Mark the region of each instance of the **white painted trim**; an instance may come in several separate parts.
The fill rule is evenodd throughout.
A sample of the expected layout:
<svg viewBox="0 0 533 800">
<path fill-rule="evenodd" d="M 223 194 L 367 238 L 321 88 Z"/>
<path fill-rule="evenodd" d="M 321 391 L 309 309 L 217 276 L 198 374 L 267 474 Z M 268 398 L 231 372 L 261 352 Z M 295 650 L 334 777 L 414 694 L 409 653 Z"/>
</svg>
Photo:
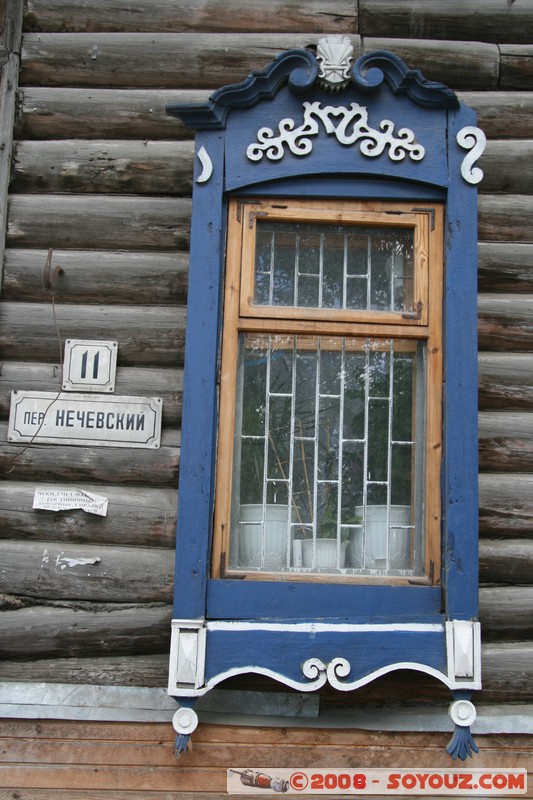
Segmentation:
<svg viewBox="0 0 533 800">
<path fill-rule="evenodd" d="M 231 668 L 212 677 L 203 687 L 196 689 L 189 689 L 181 687 L 176 694 L 185 697 L 201 697 L 223 681 L 236 676 L 253 673 L 262 675 L 273 679 L 277 682 L 303 692 L 310 692 L 321 688 L 326 682 L 322 675 L 318 675 L 314 681 L 301 682 L 289 678 L 272 670 L 250 664 L 241 667 Z M 346 683 L 342 690 L 347 691 L 352 691 L 388 673 L 396 670 L 405 669 L 417 671 L 433 676 L 446 685 L 449 689 L 478 689 L 482 687 L 469 679 L 465 680 L 450 680 L 447 675 L 429 666 L 413 662 L 395 662 L 372 672 L 351 683 Z M 337 689 L 341 688 L 336 684 Z"/>
<path fill-rule="evenodd" d="M 444 631 L 444 626 L 440 624 L 412 623 L 363 624 L 308 623 L 269 623 L 234 621 L 214 621 L 205 623 L 208 630 L 217 631 L 259 631 L 307 633 L 313 634 L 321 632 L 344 633 L 369 632 L 374 633 L 397 632 L 419 632 L 440 633 Z"/>
<path fill-rule="evenodd" d="M 0 682 L 0 717 L 16 719 L 59 719 L 76 721 L 143 722 L 159 722 L 171 724 L 177 704 L 168 697 L 165 688 L 121 687 L 19 682 Z M 452 724 L 443 705 L 418 709 L 390 705 L 385 708 L 380 706 L 331 711 L 314 716 L 298 716 L 290 717 L 242 714 L 202 711 L 198 708 L 200 723 L 246 726 L 357 729 L 392 731 L 451 731 Z M 533 734 L 533 704 L 525 705 L 477 705 L 477 718 L 473 728 L 473 734 Z M 225 692 L 215 690 L 219 708 Z"/>
</svg>

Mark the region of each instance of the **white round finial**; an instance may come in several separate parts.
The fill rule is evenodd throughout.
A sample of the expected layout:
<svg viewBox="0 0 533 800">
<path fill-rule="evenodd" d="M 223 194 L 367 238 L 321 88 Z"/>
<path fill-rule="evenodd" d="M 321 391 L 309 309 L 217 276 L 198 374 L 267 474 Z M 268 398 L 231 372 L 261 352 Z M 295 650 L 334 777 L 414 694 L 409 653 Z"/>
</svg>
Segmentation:
<svg viewBox="0 0 533 800">
<path fill-rule="evenodd" d="M 467 700 L 459 700 L 451 703 L 449 710 L 449 714 L 453 722 L 457 725 L 464 727 L 470 726 L 475 722 L 476 716 L 476 710 L 474 704 Z"/>
<path fill-rule="evenodd" d="M 172 723 L 175 730 L 178 734 L 191 734 L 196 728 L 199 722 L 197 714 L 192 708 L 180 707 L 175 713 L 173 717 Z"/>
</svg>

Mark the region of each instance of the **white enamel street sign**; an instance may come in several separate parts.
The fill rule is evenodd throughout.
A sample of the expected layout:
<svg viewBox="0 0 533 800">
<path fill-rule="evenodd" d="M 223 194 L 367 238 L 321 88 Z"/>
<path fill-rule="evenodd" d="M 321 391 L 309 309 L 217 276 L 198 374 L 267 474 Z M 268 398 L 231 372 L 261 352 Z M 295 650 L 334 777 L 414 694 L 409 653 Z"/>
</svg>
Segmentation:
<svg viewBox="0 0 533 800">
<path fill-rule="evenodd" d="M 115 387 L 116 368 L 118 345 L 117 341 L 76 340 L 66 339 L 63 368 L 63 381 L 62 390 L 67 391 L 96 392 L 113 392 Z"/>
<path fill-rule="evenodd" d="M 163 399 L 155 397 L 113 396 L 94 396 L 81 394 L 32 391 L 13 391 L 11 397 L 8 440 L 12 442 L 57 443 L 59 444 L 141 448 L 156 448 L 160 446 Z"/>
</svg>

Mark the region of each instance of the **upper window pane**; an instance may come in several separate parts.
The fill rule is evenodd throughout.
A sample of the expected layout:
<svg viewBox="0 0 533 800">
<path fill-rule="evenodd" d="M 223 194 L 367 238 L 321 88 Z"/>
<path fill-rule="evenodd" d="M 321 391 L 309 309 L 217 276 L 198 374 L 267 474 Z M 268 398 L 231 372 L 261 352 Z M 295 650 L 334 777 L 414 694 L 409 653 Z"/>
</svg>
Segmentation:
<svg viewBox="0 0 533 800">
<path fill-rule="evenodd" d="M 325 224 L 257 219 L 256 254 L 254 269 L 254 301 L 255 305 L 328 309 L 355 310 L 402 313 L 411 310 L 413 305 L 414 262 L 414 228 L 403 227 L 344 224 Z"/>
</svg>

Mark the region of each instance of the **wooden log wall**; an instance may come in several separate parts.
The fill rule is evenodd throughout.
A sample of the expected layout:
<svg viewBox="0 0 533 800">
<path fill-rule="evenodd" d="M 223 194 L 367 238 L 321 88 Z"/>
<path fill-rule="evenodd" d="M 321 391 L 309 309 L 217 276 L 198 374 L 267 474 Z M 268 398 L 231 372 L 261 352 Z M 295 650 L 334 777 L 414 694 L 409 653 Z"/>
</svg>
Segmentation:
<svg viewBox="0 0 533 800">
<path fill-rule="evenodd" d="M 261 69 L 283 50 L 314 44 L 323 33 L 349 33 L 357 54 L 385 47 L 430 78 L 450 84 L 477 113 L 489 140 L 481 165 L 486 172 L 480 195 L 479 285 L 481 606 L 484 641 L 485 688 L 482 697 L 489 703 L 533 700 L 533 297 L 533 92 L 531 88 L 533 12 L 528 4 L 491 0 L 447 4 L 421 0 L 320 0 L 275 0 L 246 4 L 236 0 L 190 3 L 179 0 L 105 0 L 26 0 L 14 137 L 1 315 L 0 345 L 3 353 L 0 400 L 2 423 L 1 466 L 4 482 L 0 511 L 2 591 L 0 678 L 165 685 L 177 492 L 192 160 L 192 134 L 163 111 L 166 102 L 205 100 L 217 86 L 242 80 L 250 69 Z M 163 442 L 160 450 L 7 444 L 5 432 L 12 389 L 57 390 L 60 384 L 60 337 L 119 340 L 116 394 L 157 394 L 163 398 Z M 102 520 L 79 511 L 54 514 L 30 509 L 34 489 L 43 484 L 76 485 L 109 497 L 109 516 Z M 420 700 L 439 694 L 435 685 L 409 685 L 393 677 L 378 682 L 362 697 Z M 54 301 L 43 288 L 43 271 L 48 249 L 65 274 L 58 278 Z M 90 567 L 60 567 L 70 553 L 100 560 Z"/>
</svg>

